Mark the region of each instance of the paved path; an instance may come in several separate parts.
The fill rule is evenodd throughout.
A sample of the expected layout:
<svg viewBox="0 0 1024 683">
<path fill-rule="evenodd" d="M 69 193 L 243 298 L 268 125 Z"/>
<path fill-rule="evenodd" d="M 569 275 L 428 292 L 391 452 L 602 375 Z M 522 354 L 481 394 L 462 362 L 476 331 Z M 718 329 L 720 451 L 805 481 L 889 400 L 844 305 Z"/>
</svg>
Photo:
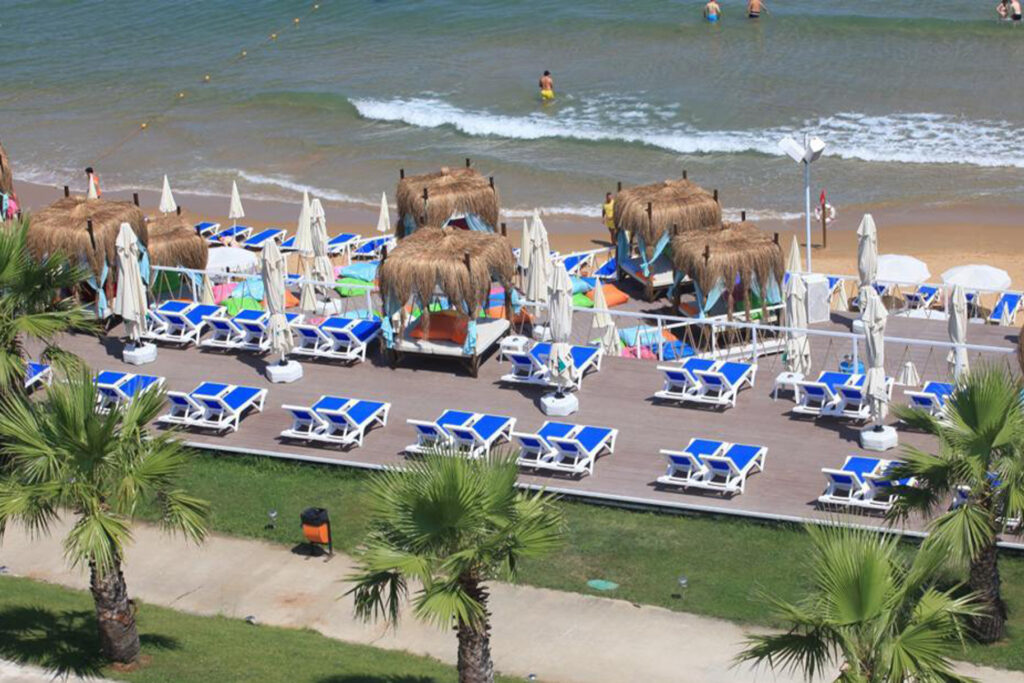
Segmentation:
<svg viewBox="0 0 1024 683">
<path fill-rule="evenodd" d="M 725 621 L 616 600 L 530 587 L 499 584 L 492 587 L 493 654 L 499 671 L 521 677 L 533 672 L 542 681 L 582 682 L 631 680 L 687 682 L 796 681 L 801 679 L 729 667 L 744 637 L 756 630 Z M 135 543 L 129 552 L 126 573 L 130 593 L 144 601 L 194 613 L 235 617 L 255 616 L 259 623 L 315 629 L 331 638 L 429 655 L 454 664 L 456 655 L 455 636 L 405 617 L 396 631 L 352 619 L 352 599 L 341 597 L 349 585 L 342 579 L 352 570 L 351 558 L 339 554 L 329 561 L 293 554 L 287 547 L 215 535 L 199 548 L 147 526 L 136 528 Z M 18 528 L 10 528 L 0 548 L 0 565 L 6 565 L 13 574 L 85 589 L 87 582 L 83 573 L 65 569 L 59 540 L 64 528 L 48 539 L 30 539 Z M 964 671 L 986 682 L 1024 681 L 1024 675 L 964 666 Z"/>
</svg>

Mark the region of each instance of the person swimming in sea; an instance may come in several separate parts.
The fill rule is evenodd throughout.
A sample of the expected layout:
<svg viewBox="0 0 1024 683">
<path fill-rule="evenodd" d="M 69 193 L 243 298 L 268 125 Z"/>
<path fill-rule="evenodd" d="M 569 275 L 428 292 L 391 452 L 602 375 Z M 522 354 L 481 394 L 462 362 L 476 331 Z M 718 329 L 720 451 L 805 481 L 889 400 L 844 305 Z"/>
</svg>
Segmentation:
<svg viewBox="0 0 1024 683">
<path fill-rule="evenodd" d="M 553 87 L 553 79 L 549 70 L 545 70 L 539 81 L 540 94 L 542 101 L 550 101 L 554 99 L 555 95 Z"/>
<path fill-rule="evenodd" d="M 747 5 L 748 17 L 755 19 L 760 18 L 761 14 L 767 12 L 768 10 L 767 6 L 760 0 L 749 0 Z"/>
<path fill-rule="evenodd" d="M 996 9 L 998 15 L 1001 20 L 1011 20 L 1018 23 L 1022 21 L 1022 10 L 1020 0 L 1001 0 Z"/>
<path fill-rule="evenodd" d="M 719 19 L 721 15 L 721 8 L 716 0 L 709 0 L 704 8 L 704 18 L 710 23 L 716 23 Z"/>
</svg>

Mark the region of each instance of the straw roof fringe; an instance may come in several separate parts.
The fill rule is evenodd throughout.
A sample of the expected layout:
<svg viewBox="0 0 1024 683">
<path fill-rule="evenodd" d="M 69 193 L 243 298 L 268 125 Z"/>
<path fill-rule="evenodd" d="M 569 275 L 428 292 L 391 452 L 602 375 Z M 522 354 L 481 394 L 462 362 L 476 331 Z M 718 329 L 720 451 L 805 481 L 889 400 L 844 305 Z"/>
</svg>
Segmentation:
<svg viewBox="0 0 1024 683">
<path fill-rule="evenodd" d="M 7 154 L 2 144 L 0 144 L 0 193 L 9 194 L 13 191 L 13 174 Z"/>
<path fill-rule="evenodd" d="M 693 182 L 683 179 L 670 179 L 659 183 L 623 189 L 616 194 L 614 206 L 614 223 L 617 230 L 625 229 L 632 238 L 642 237 L 647 247 L 652 248 L 666 231 L 683 232 L 697 230 L 715 230 L 722 222 L 721 207 L 711 194 Z M 649 218 L 647 211 L 648 204 L 651 204 L 652 212 Z"/>
<path fill-rule="evenodd" d="M 116 262 L 116 251 L 115 242 L 122 221 L 129 224 L 142 244 L 148 245 L 148 233 L 143 212 L 131 202 L 116 202 L 99 199 L 91 200 L 74 196 L 59 199 L 48 207 L 32 215 L 27 236 L 27 246 L 33 257 L 40 258 L 47 254 L 62 252 L 70 258 L 78 258 L 86 261 L 95 274 L 101 274 L 104 261 L 112 268 Z M 92 219 L 95 248 L 86 227 L 88 219 Z"/>
<path fill-rule="evenodd" d="M 419 227 L 443 225 L 454 213 L 472 213 L 478 215 L 493 228 L 497 228 L 499 217 L 499 197 L 496 189 L 491 187 L 489 180 L 472 168 L 451 169 L 444 167 L 440 171 L 416 176 L 407 176 L 399 181 L 396 193 L 398 212 L 398 235 L 402 234 L 402 220 L 405 215 L 412 215 Z M 428 198 L 424 207 L 423 193 L 425 188 L 428 192 Z"/>
<path fill-rule="evenodd" d="M 474 316 L 487 307 L 492 281 L 499 281 L 509 292 L 515 272 L 515 261 L 510 243 L 502 235 L 449 228 L 423 227 L 402 241 L 391 251 L 378 270 L 379 287 L 382 298 L 403 303 L 414 301 L 426 307 L 438 291 L 446 297 L 453 307 Z M 467 253 L 469 257 L 469 270 L 464 260 Z M 423 323 L 429 324 L 427 315 Z"/>
<path fill-rule="evenodd" d="M 177 266 L 199 270 L 206 269 L 208 254 L 208 244 L 196 231 L 194 227 L 182 217 L 175 214 L 170 214 L 154 219 L 147 224 L 149 242 L 148 247 L 151 265 L 155 265 L 173 267 Z"/>
<path fill-rule="evenodd" d="M 748 291 L 751 284 L 756 282 L 763 293 L 771 282 L 781 283 L 784 275 L 782 248 L 751 222 L 739 223 L 722 223 L 722 230 L 707 232 L 690 232 L 677 235 L 671 239 L 671 256 L 675 268 L 693 279 L 705 293 L 711 290 L 720 279 L 729 285 L 738 277 L 743 287 Z M 709 256 L 705 262 L 705 248 Z"/>
</svg>

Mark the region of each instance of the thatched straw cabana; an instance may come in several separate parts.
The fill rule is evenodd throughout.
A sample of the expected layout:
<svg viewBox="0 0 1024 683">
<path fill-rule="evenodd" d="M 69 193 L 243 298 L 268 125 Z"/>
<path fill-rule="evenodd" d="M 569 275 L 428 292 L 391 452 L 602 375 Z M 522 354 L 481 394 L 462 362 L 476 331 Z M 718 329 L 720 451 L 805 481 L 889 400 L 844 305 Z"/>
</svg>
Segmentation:
<svg viewBox="0 0 1024 683">
<path fill-rule="evenodd" d="M 757 293 L 765 305 L 770 298 L 777 298 L 785 270 L 781 247 L 751 223 L 723 223 L 720 230 L 683 232 L 671 239 L 671 258 L 677 273 L 677 283 L 682 275 L 689 276 L 695 285 L 700 313 L 702 317 L 722 293 L 727 300 L 732 298 L 733 286 L 738 281 L 745 294 L 748 305 L 750 293 Z M 730 301 L 727 311 L 731 314 L 732 307 Z"/>
<path fill-rule="evenodd" d="M 61 252 L 73 259 L 77 258 L 86 262 L 94 273 L 100 275 L 105 262 L 112 271 L 116 265 L 116 253 L 115 242 L 121 223 L 126 222 L 130 225 L 143 245 L 148 245 L 148 233 L 143 212 L 131 202 L 116 202 L 99 199 L 89 200 L 82 197 L 65 197 L 31 216 L 30 226 L 27 237 L 27 246 L 35 257 Z M 88 228 L 89 220 L 92 226 L 91 236 Z"/>
<path fill-rule="evenodd" d="M 207 267 L 208 247 L 206 240 L 201 237 L 190 223 L 177 214 L 169 214 L 150 221 L 147 225 L 149 242 L 148 249 L 151 265 L 189 268 L 203 271 Z"/>
<path fill-rule="evenodd" d="M 634 240 L 640 238 L 648 249 L 652 249 L 666 231 L 670 235 L 697 230 L 716 229 L 722 222 L 720 205 L 713 195 L 691 181 L 684 179 L 675 179 L 642 186 L 623 189 L 616 194 L 614 208 L 614 223 L 617 230 L 625 230 Z"/>
<path fill-rule="evenodd" d="M 2 144 L 0 144 L 0 193 L 5 194 L 9 194 L 13 192 L 13 174 L 7 154 Z M 3 216 L 0 216 L 0 220 L 2 220 Z"/>
<path fill-rule="evenodd" d="M 467 167 L 455 169 L 443 168 L 439 171 L 422 175 L 401 177 L 396 192 L 399 220 L 396 232 L 399 237 L 403 237 L 424 226 L 443 226 L 452 217 L 459 214 L 471 215 L 481 219 L 492 232 L 497 228 L 499 215 L 499 197 L 492 180 L 484 177 L 475 170 Z"/>
</svg>

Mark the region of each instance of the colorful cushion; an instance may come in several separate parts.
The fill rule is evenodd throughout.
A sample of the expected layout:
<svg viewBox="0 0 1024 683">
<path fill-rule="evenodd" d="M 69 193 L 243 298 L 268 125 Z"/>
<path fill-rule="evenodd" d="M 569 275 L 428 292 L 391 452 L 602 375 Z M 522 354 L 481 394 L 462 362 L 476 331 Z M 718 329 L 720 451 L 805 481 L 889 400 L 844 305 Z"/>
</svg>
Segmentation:
<svg viewBox="0 0 1024 683">
<path fill-rule="evenodd" d="M 243 310 L 263 310 L 262 303 L 250 297 L 242 297 L 240 298 L 228 298 L 223 303 L 226 313 L 230 316 L 236 315 Z"/>
<path fill-rule="evenodd" d="M 450 341 L 460 344 L 464 343 L 467 336 L 468 318 L 451 312 L 431 313 L 428 328 L 425 335 L 423 327 L 426 320 L 421 318 L 419 322 L 410 332 L 410 336 L 417 339 L 427 339 L 437 341 Z"/>
<path fill-rule="evenodd" d="M 378 266 L 378 262 L 356 262 L 341 269 L 340 274 L 343 278 L 353 278 L 364 281 L 373 282 L 375 279 Z"/>
<path fill-rule="evenodd" d="M 573 295 L 573 307 L 580 308 L 589 309 L 594 307 L 594 301 L 585 293 L 580 292 Z"/>
<path fill-rule="evenodd" d="M 594 288 L 596 281 L 594 278 L 585 278 L 574 276 L 571 277 L 574 295 L 582 293 L 584 294 L 590 291 Z"/>
<path fill-rule="evenodd" d="M 612 308 L 629 302 L 629 296 L 614 284 L 610 283 L 603 284 L 603 291 L 608 308 Z M 587 294 L 593 301 L 594 295 L 594 290 Z"/>
<path fill-rule="evenodd" d="M 363 287 L 367 286 L 372 287 L 374 283 L 370 281 L 363 280 L 351 277 L 342 277 L 337 283 L 336 292 L 342 297 L 351 297 L 364 295 L 367 290 Z M 350 285 L 359 285 L 359 287 L 354 287 Z"/>
</svg>

